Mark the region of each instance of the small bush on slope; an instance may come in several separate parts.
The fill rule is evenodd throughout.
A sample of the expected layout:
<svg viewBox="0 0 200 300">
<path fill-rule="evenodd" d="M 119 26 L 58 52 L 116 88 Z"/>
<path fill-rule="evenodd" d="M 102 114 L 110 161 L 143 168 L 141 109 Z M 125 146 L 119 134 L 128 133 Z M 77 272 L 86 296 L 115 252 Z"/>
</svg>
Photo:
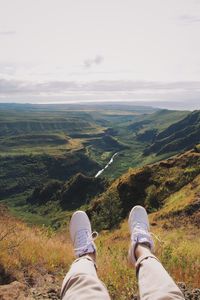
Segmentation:
<svg viewBox="0 0 200 300">
<path fill-rule="evenodd" d="M 100 209 L 96 211 L 92 216 L 92 225 L 97 229 L 95 230 L 100 230 L 101 228 L 108 229 L 112 229 L 118 227 L 122 219 L 121 215 L 122 211 L 119 195 L 116 193 L 109 194 L 109 192 L 104 199 L 104 202 L 101 202 L 99 207 L 97 208 Z"/>
</svg>

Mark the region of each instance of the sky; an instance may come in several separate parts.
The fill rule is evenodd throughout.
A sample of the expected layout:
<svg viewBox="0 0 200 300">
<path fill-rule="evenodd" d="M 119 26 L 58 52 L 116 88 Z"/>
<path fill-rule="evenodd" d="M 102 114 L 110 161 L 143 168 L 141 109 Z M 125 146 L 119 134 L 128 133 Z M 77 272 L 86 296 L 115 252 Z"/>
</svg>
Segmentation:
<svg viewBox="0 0 200 300">
<path fill-rule="evenodd" d="M 59 103 L 85 101 L 127 101 L 148 102 L 169 103 L 169 106 L 175 106 L 200 109 L 200 0 L 14 0 L 0 0 L 0 102 Z"/>
</svg>

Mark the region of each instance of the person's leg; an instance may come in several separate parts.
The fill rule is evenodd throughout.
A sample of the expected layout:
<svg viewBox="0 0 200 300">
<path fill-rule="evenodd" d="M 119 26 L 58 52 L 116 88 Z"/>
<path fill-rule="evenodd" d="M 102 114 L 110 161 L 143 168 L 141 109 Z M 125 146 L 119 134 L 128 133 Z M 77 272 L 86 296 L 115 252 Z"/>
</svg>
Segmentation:
<svg viewBox="0 0 200 300">
<path fill-rule="evenodd" d="M 149 232 L 149 226 L 148 217 L 145 209 L 140 206 L 135 206 L 132 210 L 129 216 L 129 226 L 131 234 L 131 246 L 129 252 L 129 257 L 133 265 L 135 265 L 138 278 L 140 300 L 156 300 L 181 299 L 185 299 L 182 293 L 173 280 L 156 257 L 152 253 L 154 247 L 153 242 L 151 236 Z"/>
<path fill-rule="evenodd" d="M 138 270 L 138 279 L 140 295 L 141 299 L 147 300 L 148 299 L 166 300 L 169 299 L 185 299 L 182 293 L 173 280 L 164 268 L 157 258 L 153 256 L 149 248 L 145 245 L 139 244 L 136 248 L 135 253 L 137 260 L 136 266 L 136 270 Z"/>
<path fill-rule="evenodd" d="M 92 240 L 92 235 L 90 222 L 86 214 L 81 211 L 77 211 L 72 217 L 70 224 L 70 233 L 74 248 L 75 254 L 77 258 L 72 265 L 69 271 L 65 277 L 62 285 L 61 292 L 61 299 L 66 300 L 88 300 L 92 299 L 103 300 L 110 300 L 110 298 L 107 290 L 103 283 L 100 281 L 97 275 L 95 262 L 96 258 L 96 248 L 94 243 Z"/>
</svg>

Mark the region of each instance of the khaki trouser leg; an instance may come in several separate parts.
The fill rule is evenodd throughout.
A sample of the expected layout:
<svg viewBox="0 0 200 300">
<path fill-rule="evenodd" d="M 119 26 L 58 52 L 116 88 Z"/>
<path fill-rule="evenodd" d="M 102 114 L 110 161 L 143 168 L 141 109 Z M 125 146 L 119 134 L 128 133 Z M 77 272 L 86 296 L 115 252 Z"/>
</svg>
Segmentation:
<svg viewBox="0 0 200 300">
<path fill-rule="evenodd" d="M 92 259 L 88 256 L 84 256 L 77 259 L 72 265 L 63 282 L 61 292 L 61 299 L 64 300 L 103 300 L 110 300 L 110 298 L 107 290 L 103 283 L 99 279 L 97 275 L 95 265 Z"/>
<path fill-rule="evenodd" d="M 173 280 L 169 275 L 162 265 L 153 254 L 148 256 L 143 256 L 138 259 L 136 266 L 138 276 L 139 290 L 141 300 L 156 300 L 181 299 L 185 299 L 182 293 Z"/>
</svg>

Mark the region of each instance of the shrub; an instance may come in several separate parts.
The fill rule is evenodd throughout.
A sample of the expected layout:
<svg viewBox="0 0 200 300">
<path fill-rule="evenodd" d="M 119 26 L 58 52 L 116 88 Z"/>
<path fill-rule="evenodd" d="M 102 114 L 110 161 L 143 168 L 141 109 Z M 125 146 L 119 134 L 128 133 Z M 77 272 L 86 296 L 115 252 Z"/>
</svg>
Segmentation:
<svg viewBox="0 0 200 300">
<path fill-rule="evenodd" d="M 122 219 L 122 211 L 121 204 L 118 193 L 114 192 L 115 193 L 108 193 L 104 194 L 104 198 L 99 205 L 97 210 L 93 212 L 91 217 L 93 226 L 96 230 L 108 229 L 112 229 L 118 227 L 120 222 Z"/>
<path fill-rule="evenodd" d="M 145 206 L 149 209 L 147 210 L 152 211 L 158 208 L 159 206 L 159 202 L 157 194 L 157 189 L 155 185 L 151 185 L 146 189 L 146 193 Z"/>
</svg>

